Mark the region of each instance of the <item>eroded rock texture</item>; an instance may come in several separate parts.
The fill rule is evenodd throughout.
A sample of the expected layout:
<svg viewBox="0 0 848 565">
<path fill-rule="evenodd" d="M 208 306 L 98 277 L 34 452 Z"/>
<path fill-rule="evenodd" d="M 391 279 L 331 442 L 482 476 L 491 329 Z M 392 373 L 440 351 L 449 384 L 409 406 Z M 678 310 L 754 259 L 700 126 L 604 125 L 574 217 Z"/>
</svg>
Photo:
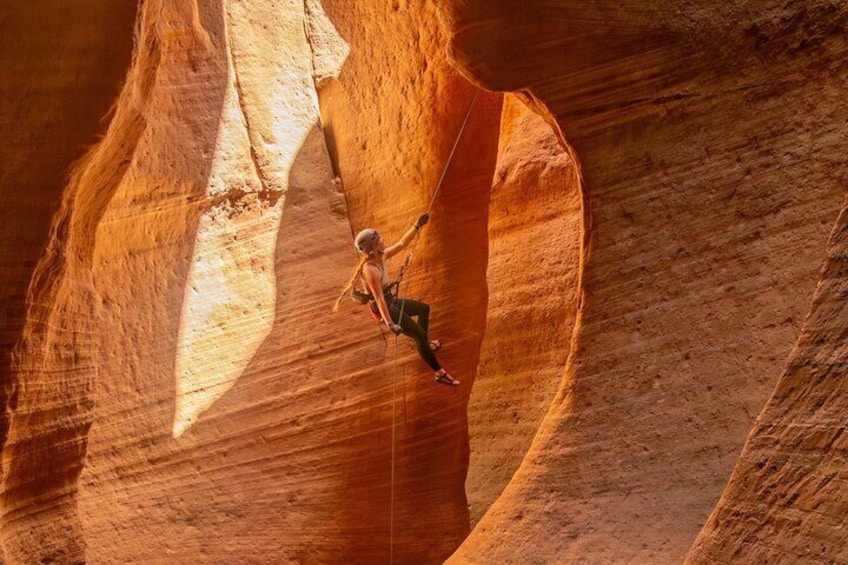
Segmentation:
<svg viewBox="0 0 848 565">
<path fill-rule="evenodd" d="M 838 222 L 813 310 L 776 392 L 757 424 L 722 500 L 707 523 L 750 426 L 780 374 L 816 286 L 827 235 L 844 196 L 846 7 L 818 0 L 765 7 L 744 2 L 528 2 L 364 0 L 147 0 L 139 4 L 133 57 L 104 138 L 72 169 L 59 206 L 59 180 L 73 155 L 68 142 L 37 178 L 28 176 L 27 152 L 4 149 L 3 214 L 36 219 L 19 248 L 4 231 L 5 347 L 18 340 L 5 384 L 8 433 L 3 446 L 2 540 L 6 562 L 302 563 L 453 562 L 492 563 L 680 563 L 705 522 L 692 562 L 842 560 L 845 550 L 839 537 L 840 269 L 845 226 Z M 416 251 L 408 293 L 432 304 L 432 333 L 446 344 L 439 356 L 463 386 L 439 388 L 406 340 L 382 339 L 378 326 L 353 302 L 332 315 L 331 304 L 355 264 L 350 232 L 373 225 L 392 241 L 428 206 L 467 111 L 469 120 Z M 84 115 L 98 116 L 126 63 L 117 51 L 81 74 L 92 91 Z M 4 107 L 62 108 L 56 97 L 27 103 L 4 88 L 3 137 L 10 123 Z M 130 21 L 131 8 L 88 2 L 108 22 Z M 88 142 L 97 124 L 81 118 L 62 127 Z M 114 34 L 94 20 L 67 40 Z M 3 7 L 0 17 L 37 22 L 27 7 Z M 68 69 L 91 60 L 68 48 Z M 33 128 L 30 148 L 49 136 Z M 46 219 L 58 206 L 48 238 Z M 6 178 L 20 179 L 21 197 Z"/>
<path fill-rule="evenodd" d="M 511 94 L 505 100 L 501 123 L 498 158 L 489 204 L 488 299 L 486 331 L 468 411 L 471 454 L 466 488 L 474 524 L 495 500 L 519 466 L 559 386 L 568 353 L 577 310 L 578 269 L 583 232 L 578 166 L 560 144 L 551 126 Z"/>
<path fill-rule="evenodd" d="M 350 47 L 318 2 L 146 2 L 141 5 L 133 63 L 106 136 L 75 169 L 45 257 L 39 262 L 12 383 L 11 428 L 5 452 L 3 541 L 9 561 L 198 562 L 229 560 L 295 562 L 383 561 L 390 553 L 392 410 L 395 409 L 394 553 L 397 562 L 439 562 L 449 555 L 468 532 L 468 511 L 463 489 L 468 450 L 465 409 L 469 390 L 438 387 L 406 342 L 400 342 L 399 363 L 371 319 L 352 305 L 333 316 L 331 303 L 355 263 L 341 181 L 334 176 L 319 120 L 317 86 L 339 75 Z M 410 291 L 434 297 L 434 329 L 446 344 L 443 359 L 459 375 L 473 376 L 485 319 L 486 211 L 496 155 L 500 96 L 480 95 L 434 211 L 437 215 L 418 249 L 420 265 L 438 255 L 429 280 L 419 270 Z M 341 149 L 335 158 L 352 176 L 351 200 L 391 239 L 413 222 L 431 196 L 475 89 L 446 65 L 438 18 L 430 6 L 425 12 L 429 47 L 402 78 L 418 91 L 420 116 L 394 98 L 396 124 L 366 133 L 357 143 L 383 144 L 383 153 L 354 156 Z M 365 57 L 368 80 L 340 82 L 376 116 L 382 107 L 372 90 L 379 70 Z M 403 10 L 384 14 L 371 7 L 371 15 L 414 29 L 422 16 Z M 380 162 L 408 136 L 398 171 Z M 421 81 L 415 76 L 432 58 L 442 69 Z M 366 20 L 368 34 L 377 35 L 387 22 Z M 435 104 L 455 94 L 463 97 L 461 105 Z M 338 139 L 363 133 L 338 127 Z M 370 117 L 347 110 L 354 120 Z"/>
<path fill-rule="evenodd" d="M 120 82 L 125 76 L 132 48 L 132 28 L 136 10 L 133 3 L 96 0 L 76 3 L 54 3 L 48 11 L 33 3 L 6 3 L 0 9 L 0 116 L 0 212 L 0 279 L 0 380 L 4 386 L 0 390 L 0 400 L 5 408 L 12 347 L 20 337 L 25 315 L 25 295 L 35 264 L 42 255 L 52 215 L 58 207 L 71 161 L 80 157 L 105 126 L 101 119 L 114 101 Z M 7 425 L 4 409 L 0 419 L 0 443 L 5 443 Z"/>
<path fill-rule="evenodd" d="M 843 196 L 846 170 L 840 155 L 844 141 L 844 7 L 824 2 L 791 4 L 766 10 L 743 3 L 587 2 L 535 5 L 467 1 L 449 6 L 453 58 L 471 77 L 490 88 L 521 91 L 557 125 L 580 158 L 591 220 L 583 278 L 584 299 L 572 359 L 558 396 L 528 454 L 508 487 L 457 553 L 455 562 L 681 562 L 719 495 L 751 423 L 771 389 L 803 318 L 819 271 L 822 248 Z"/>
<path fill-rule="evenodd" d="M 56 343 L 54 336 L 73 323 L 55 298 L 75 291 L 58 285 L 64 260 L 57 258 L 57 246 L 64 244 L 68 226 L 66 213 L 60 212 L 48 239 L 49 218 L 63 199 L 62 210 L 67 209 L 68 192 L 61 194 L 70 161 L 82 155 L 84 146 L 95 141 L 100 118 L 110 106 L 129 59 L 135 6 L 103 2 L 81 2 L 76 6 L 54 3 L 46 15 L 36 5 L 25 3 L 6 4 L 0 10 L 3 85 L 1 122 L 3 139 L 0 198 L 2 202 L 3 349 L 0 372 L 3 382 L 4 415 L 0 436 L 4 441 L 3 470 L 3 541 L 8 561 L 30 562 L 45 554 L 68 562 L 80 559 L 83 545 L 75 512 L 73 494 L 84 448 L 87 405 L 77 394 L 87 387 L 87 378 L 78 378 L 74 372 L 41 372 L 39 362 L 21 359 L 22 345 L 14 359 L 8 346 L 23 333 L 42 344 L 41 357 L 53 356 L 58 366 L 71 358 L 84 371 L 88 369 L 92 341 L 86 335 L 79 349 Z M 28 392 L 18 385 L 22 372 L 33 375 Z M 33 274 L 33 265 L 44 252 L 45 241 L 50 241 L 47 255 Z M 79 220 L 84 223 L 97 212 L 95 204 Z M 21 296 L 29 283 L 30 287 L 26 306 Z M 67 242 L 69 253 L 77 253 L 76 243 Z M 8 417 L 19 408 L 23 417 Z M 84 307 L 70 309 L 82 314 Z"/>
<path fill-rule="evenodd" d="M 845 561 L 848 554 L 843 535 L 845 508 L 843 491 L 846 469 L 845 454 L 845 392 L 844 374 L 846 366 L 845 323 L 845 299 L 848 289 L 846 282 L 846 237 L 848 233 L 848 213 L 844 207 L 830 240 L 827 258 L 808 318 L 774 393 L 753 427 L 727 488 L 687 559 L 687 563 L 759 562 L 778 563 L 837 563 Z"/>
<path fill-rule="evenodd" d="M 435 7 L 427 3 L 325 0 L 324 9 L 352 49 L 338 80 L 320 91 L 322 118 L 348 198 L 352 231 L 374 225 L 392 240 L 401 234 L 429 204 L 467 111 L 472 111 L 432 210 L 433 218 L 415 249 L 414 267 L 404 282 L 405 294 L 429 302 L 433 313 L 431 334 L 446 343 L 438 358 L 467 386 L 452 390 L 433 386 L 433 377 L 406 342 L 400 341 L 400 368 L 393 367 L 394 339 L 389 342 L 382 375 L 399 375 L 397 395 L 406 394 L 397 431 L 400 444 L 396 466 L 396 536 L 403 536 L 394 556 L 399 562 L 443 561 L 469 532 L 469 513 L 463 488 L 468 461 L 468 438 L 466 410 L 486 320 L 487 219 L 490 189 L 497 156 L 501 96 L 482 92 L 475 97 L 475 88 L 446 62 L 446 38 Z M 375 468 L 385 467 L 390 455 L 384 452 L 371 460 Z M 390 396 L 391 380 L 368 384 Z M 356 543 L 363 548 L 372 543 L 363 532 Z M 387 486 L 371 480 L 375 493 L 385 493 Z M 361 515 L 372 511 L 372 501 L 362 501 Z M 344 267 L 355 265 L 352 252 Z M 361 533 L 370 526 L 359 523 Z"/>
</svg>

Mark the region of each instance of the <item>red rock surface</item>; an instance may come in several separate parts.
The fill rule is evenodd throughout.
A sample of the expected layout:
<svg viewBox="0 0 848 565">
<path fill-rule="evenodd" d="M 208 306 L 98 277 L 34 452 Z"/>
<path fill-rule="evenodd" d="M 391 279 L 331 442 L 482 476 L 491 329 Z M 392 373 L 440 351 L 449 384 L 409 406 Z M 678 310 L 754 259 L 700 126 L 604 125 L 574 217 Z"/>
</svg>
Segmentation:
<svg viewBox="0 0 848 565">
<path fill-rule="evenodd" d="M 689 554 L 685 563 L 761 562 L 766 563 L 841 563 L 848 557 L 843 530 L 845 513 L 844 490 L 845 472 L 845 391 L 844 374 L 846 366 L 845 326 L 846 314 L 845 297 L 848 290 L 846 279 L 848 213 L 844 207 L 831 236 L 826 262 L 813 301 L 812 308 L 773 395 L 754 425 L 725 492 Z"/>
<path fill-rule="evenodd" d="M 502 113 L 497 165 L 489 203 L 489 239 L 487 280 L 489 293 L 485 335 L 468 410 L 471 455 L 466 486 L 473 526 L 493 503 L 520 464 L 558 388 L 568 354 L 577 309 L 578 267 L 583 226 L 578 171 L 547 122 L 512 95 L 507 95 Z"/>
<path fill-rule="evenodd" d="M 31 67 L 8 56 L 15 37 L 46 38 L 45 23 L 25 7 L 0 7 L 0 25 L 20 21 L 19 35 L 2 33 L 4 72 L 46 94 L 28 100 L 3 93 L 3 137 L 25 130 L 27 143 L 3 149 L 4 259 L 4 349 L 18 341 L 4 384 L 9 430 L 3 446 L 2 543 L 7 563 L 385 562 L 462 563 L 680 563 L 705 522 L 691 562 L 841 560 L 845 549 L 839 535 L 840 277 L 844 217 L 837 226 L 811 315 L 772 400 L 758 421 L 721 501 L 708 521 L 756 415 L 782 372 L 819 276 L 826 238 L 844 196 L 846 7 L 821 0 L 765 8 L 742 2 L 561 2 L 274 0 L 147 0 L 139 5 L 135 52 L 104 138 L 73 168 L 59 204 L 59 183 L 81 143 L 87 142 L 126 62 L 128 26 L 113 53 L 95 48 L 132 16 L 128 5 L 83 3 L 106 19 L 79 21 L 58 9 L 67 52 L 53 62 L 49 50 L 31 49 Z M 374 225 L 392 241 L 427 207 L 471 100 L 477 100 L 416 253 L 409 292 L 433 306 L 433 334 L 446 344 L 439 357 L 464 384 L 458 389 L 438 387 L 407 341 L 384 343 L 374 322 L 351 302 L 335 315 L 330 305 L 355 264 L 350 232 Z M 62 142 L 45 133 L 70 87 L 90 92 Z M 28 168 L 28 150 L 56 148 L 39 171 Z M 8 121 L 6 107 L 32 116 L 32 129 Z M 66 82 L 53 68 L 78 69 L 81 82 Z M 390 480 L 394 414 L 395 478 Z M 45 220 L 58 206 L 48 238 Z"/>
<path fill-rule="evenodd" d="M 465 72 L 489 88 L 523 91 L 558 127 L 579 156 L 591 220 L 583 278 L 584 297 L 572 359 L 557 397 L 528 454 L 509 486 L 456 554 L 454 562 L 680 563 L 720 494 L 750 426 L 780 372 L 807 308 L 818 274 L 824 243 L 844 194 L 843 131 L 844 36 L 838 32 L 846 9 L 826 2 L 762 10 L 742 3 L 638 3 L 578 2 L 558 4 L 459 2 L 445 13 L 452 31 L 452 57 Z"/>
<path fill-rule="evenodd" d="M 0 7 L 0 136 L 3 140 L 0 150 L 0 268 L 0 373 L 4 381 L 10 373 L 11 348 L 20 337 L 25 315 L 25 294 L 35 264 L 43 253 L 51 217 L 58 207 L 70 163 L 80 157 L 105 129 L 104 116 L 113 102 L 129 62 L 132 43 L 132 26 L 136 10 L 133 3 L 95 0 L 74 3 L 49 3 L 9 2 Z M 7 428 L 5 410 L 0 418 L 0 444 L 5 442 Z M 0 389 L 0 402 L 5 406 L 6 386 Z"/>
<path fill-rule="evenodd" d="M 53 393 L 39 395 L 42 415 L 28 420 L 12 426 L 7 444 L 8 410 L 25 404 L 11 379 L 11 345 L 21 338 L 29 303 L 30 313 L 40 318 L 52 305 L 39 302 L 43 295 L 24 297 L 36 263 L 44 253 L 50 219 L 59 206 L 71 162 L 79 158 L 105 127 L 100 120 L 108 110 L 127 69 L 132 43 L 132 24 L 136 10 L 134 4 L 85 0 L 72 6 L 66 3 L 6 3 L 0 9 L 0 136 L 4 140 L 0 152 L 0 274 L 2 278 L 0 375 L 4 408 L 0 428 L 0 436 L 6 449 L 2 461 L 3 507 L 2 531 L 7 561 L 29 562 L 37 560 L 30 546 L 21 547 L 8 537 L 11 532 L 20 532 L 47 550 L 70 560 L 81 551 L 75 542 L 65 543 L 66 532 L 74 532 L 75 521 L 63 518 L 74 512 L 66 497 L 79 468 L 80 430 L 71 418 L 73 399 L 60 397 L 75 384 L 56 377 Z"/>
<path fill-rule="evenodd" d="M 283 11 L 277 2 L 179 4 L 146 2 L 138 18 L 138 48 L 107 136 L 75 170 L 47 252 L 39 265 L 13 383 L 17 390 L 4 457 L 10 466 L 4 486 L 4 544 L 9 560 L 201 562 L 232 559 L 284 562 L 339 562 L 354 554 L 361 563 L 387 559 L 390 549 L 390 474 L 393 356 L 369 316 L 350 305 L 338 316 L 329 312 L 334 298 L 355 263 L 342 184 L 334 179 L 318 118 L 316 88 L 344 58 L 344 44 L 313 5 L 291 2 Z M 480 96 L 420 247 L 412 293 L 434 299 L 434 329 L 445 342 L 444 359 L 458 376 L 468 375 L 467 389 L 440 388 L 405 342 L 401 342 L 396 393 L 395 555 L 398 562 L 438 562 L 448 556 L 468 532 L 468 512 L 463 490 L 467 457 L 466 404 L 485 319 L 486 208 L 496 154 L 500 96 Z M 409 139 L 404 171 L 415 174 L 416 186 L 378 185 L 379 191 L 348 190 L 371 201 L 372 219 L 391 239 L 420 214 L 435 186 L 474 91 L 439 55 L 443 70 L 434 76 L 465 99 L 455 106 L 420 103 L 425 114 L 364 136 L 375 145 L 421 130 Z M 435 33 L 439 24 L 431 9 L 428 18 Z M 404 12 L 393 17 L 411 26 Z"/>
</svg>

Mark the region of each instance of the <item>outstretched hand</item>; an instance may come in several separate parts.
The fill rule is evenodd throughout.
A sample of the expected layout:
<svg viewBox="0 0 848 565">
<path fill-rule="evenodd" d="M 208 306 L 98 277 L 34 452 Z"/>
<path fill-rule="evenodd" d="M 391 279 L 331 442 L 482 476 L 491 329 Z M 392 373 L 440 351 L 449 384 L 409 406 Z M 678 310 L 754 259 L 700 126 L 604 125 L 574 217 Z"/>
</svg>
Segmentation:
<svg viewBox="0 0 848 565">
<path fill-rule="evenodd" d="M 420 230 L 429 220 L 429 213 L 425 213 L 420 216 L 419 217 L 416 221 L 415 226 L 414 226 L 416 230 Z"/>
</svg>

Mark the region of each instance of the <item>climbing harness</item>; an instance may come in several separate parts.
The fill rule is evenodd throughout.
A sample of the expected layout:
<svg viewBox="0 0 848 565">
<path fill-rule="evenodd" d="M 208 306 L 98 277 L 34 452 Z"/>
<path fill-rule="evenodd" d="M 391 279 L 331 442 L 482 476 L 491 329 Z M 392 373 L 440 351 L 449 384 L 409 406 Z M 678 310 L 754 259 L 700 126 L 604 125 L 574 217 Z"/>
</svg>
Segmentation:
<svg viewBox="0 0 848 565">
<path fill-rule="evenodd" d="M 364 292 L 357 289 L 361 272 L 361 268 L 359 272 L 356 276 L 356 281 L 353 288 L 350 293 L 352 299 L 362 305 L 370 306 L 370 310 L 371 314 L 380 325 L 381 319 L 379 312 L 375 312 L 376 298 L 366 291 Z M 399 271 L 398 275 L 394 281 L 383 289 L 384 294 L 388 292 L 396 299 L 399 295 L 399 288 L 404 276 L 405 270 L 411 264 L 412 254 L 408 253 L 404 262 Z"/>
<path fill-rule="evenodd" d="M 394 551 L 394 514 L 395 480 L 396 408 L 396 382 L 398 374 L 398 348 L 399 336 L 395 334 L 394 361 L 395 378 L 392 379 L 392 427 L 391 450 L 390 489 L 390 565 L 393 565 Z M 426 214 L 430 213 L 440 191 L 447 172 L 469 119 L 480 90 L 476 90 L 448 157 L 426 211 Z M 406 268 L 410 267 L 419 239 L 420 230 L 413 235 L 413 245 L 402 268 L 400 269 L 398 277 L 393 285 L 399 293 L 401 282 Z M 398 322 L 401 322 L 406 302 L 402 301 Z M 407 294 L 411 278 L 407 278 L 406 285 L 404 289 L 404 297 Z"/>
<path fill-rule="evenodd" d="M 396 383 L 398 375 L 398 349 L 399 335 L 396 333 L 394 352 L 394 378 L 392 378 L 392 418 L 390 476 L 390 565 L 394 563 L 394 520 L 396 437 Z M 479 94 L 478 89 L 473 96 L 427 208 L 426 213 L 429 215 L 439 194 L 448 170 L 467 124 Z M 419 239 L 420 230 L 413 235 L 412 248 L 408 253 L 395 281 L 383 289 L 384 293 L 388 291 L 394 299 L 401 295 L 400 289 L 407 269 L 411 267 L 414 255 Z M 359 281 L 362 269 L 366 263 L 362 262 L 354 279 L 354 285 L 350 292 L 351 298 L 360 304 L 369 306 L 377 299 L 368 292 L 358 290 Z M 357 249 L 362 250 L 360 242 L 369 242 L 377 232 L 373 230 L 363 230 L 355 239 Z M 382 339 L 386 342 L 379 313 L 375 312 L 376 308 L 369 308 L 372 316 L 379 325 Z M 402 320 L 406 302 L 402 300 L 398 322 Z M 403 295 L 407 294 L 411 279 L 407 277 Z M 404 407 L 406 403 L 405 380 L 404 382 Z M 347 196 L 345 192 L 345 201 L 347 205 Z M 351 236 L 353 232 L 351 225 Z M 404 418 L 406 413 L 404 408 Z"/>
</svg>

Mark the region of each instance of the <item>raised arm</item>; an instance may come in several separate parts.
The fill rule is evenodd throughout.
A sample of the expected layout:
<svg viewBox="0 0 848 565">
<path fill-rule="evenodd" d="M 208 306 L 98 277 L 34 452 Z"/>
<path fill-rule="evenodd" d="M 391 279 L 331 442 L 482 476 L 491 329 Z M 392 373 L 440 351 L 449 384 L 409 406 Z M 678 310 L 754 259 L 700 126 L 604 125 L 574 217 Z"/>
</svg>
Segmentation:
<svg viewBox="0 0 848 565">
<path fill-rule="evenodd" d="M 413 227 L 410 228 L 401 238 L 397 243 L 387 247 L 384 251 L 384 257 L 389 258 L 398 253 L 408 246 L 420 229 L 426 224 L 429 219 L 429 213 L 423 213 L 416 221 Z"/>
</svg>

